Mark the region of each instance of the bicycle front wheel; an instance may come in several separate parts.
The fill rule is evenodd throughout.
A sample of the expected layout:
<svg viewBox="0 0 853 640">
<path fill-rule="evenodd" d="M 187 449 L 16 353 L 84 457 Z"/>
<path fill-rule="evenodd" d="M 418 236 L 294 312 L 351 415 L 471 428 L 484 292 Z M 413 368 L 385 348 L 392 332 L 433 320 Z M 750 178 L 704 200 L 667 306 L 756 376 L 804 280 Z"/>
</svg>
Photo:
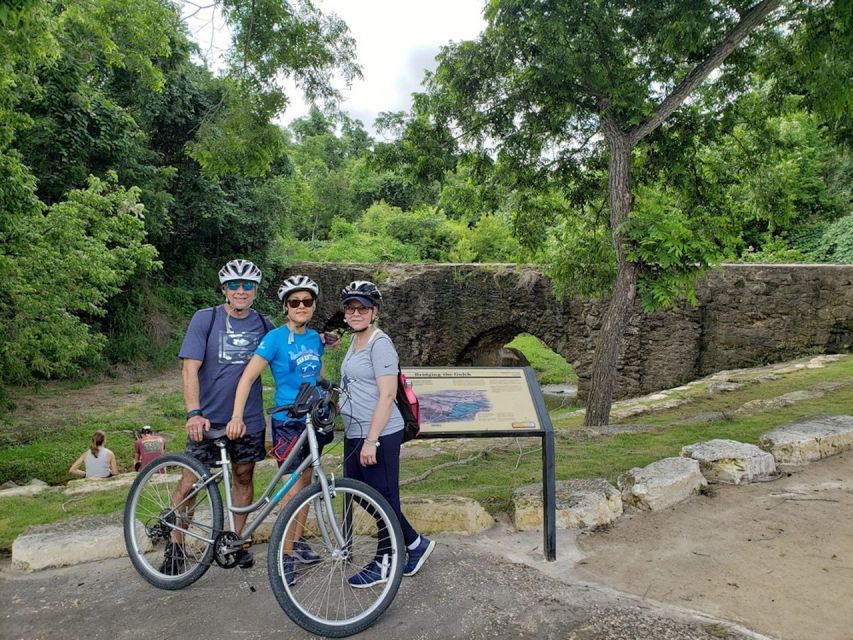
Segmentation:
<svg viewBox="0 0 853 640">
<path fill-rule="evenodd" d="M 273 528 L 268 548 L 268 571 L 273 592 L 281 607 L 291 620 L 307 631 L 327 637 L 344 637 L 360 632 L 376 621 L 392 602 L 400 585 L 406 553 L 399 521 L 386 499 L 368 485 L 352 479 L 340 479 L 331 489 L 327 498 L 318 482 L 304 488 L 283 509 Z"/>
<path fill-rule="evenodd" d="M 140 471 L 130 490 L 126 503 L 123 522 L 126 548 L 132 564 L 144 579 L 158 588 L 170 590 L 181 589 L 195 582 L 209 569 L 214 553 L 214 540 L 222 529 L 223 515 L 222 501 L 216 482 L 202 483 L 211 474 L 198 460 L 183 454 L 169 454 L 157 458 Z"/>
</svg>

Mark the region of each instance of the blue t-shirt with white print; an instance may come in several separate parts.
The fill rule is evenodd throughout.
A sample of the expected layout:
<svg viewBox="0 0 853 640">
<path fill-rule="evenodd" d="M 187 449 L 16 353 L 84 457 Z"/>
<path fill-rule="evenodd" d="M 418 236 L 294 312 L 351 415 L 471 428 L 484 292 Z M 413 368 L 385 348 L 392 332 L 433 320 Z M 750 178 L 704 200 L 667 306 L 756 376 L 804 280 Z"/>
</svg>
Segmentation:
<svg viewBox="0 0 853 640">
<path fill-rule="evenodd" d="M 318 333 L 312 329 L 308 329 L 303 333 L 292 332 L 287 325 L 283 325 L 266 335 L 254 353 L 268 361 L 276 384 L 275 405 L 279 406 L 292 404 L 302 383 L 309 382 L 313 387 L 321 372 L 321 359 L 324 352 L 324 346 Z M 284 411 L 272 415 L 277 420 L 290 420 L 289 416 Z"/>
</svg>

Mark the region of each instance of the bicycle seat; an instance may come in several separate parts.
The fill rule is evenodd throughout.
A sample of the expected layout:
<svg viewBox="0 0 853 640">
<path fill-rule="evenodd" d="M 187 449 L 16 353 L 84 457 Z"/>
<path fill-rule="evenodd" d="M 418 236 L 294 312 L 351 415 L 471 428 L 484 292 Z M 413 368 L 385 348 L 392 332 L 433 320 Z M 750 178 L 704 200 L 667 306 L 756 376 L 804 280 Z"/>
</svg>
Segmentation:
<svg viewBox="0 0 853 640">
<path fill-rule="evenodd" d="M 208 430 L 203 430 L 203 440 L 214 440 L 226 437 L 226 427 L 216 429 L 212 428 Z"/>
</svg>

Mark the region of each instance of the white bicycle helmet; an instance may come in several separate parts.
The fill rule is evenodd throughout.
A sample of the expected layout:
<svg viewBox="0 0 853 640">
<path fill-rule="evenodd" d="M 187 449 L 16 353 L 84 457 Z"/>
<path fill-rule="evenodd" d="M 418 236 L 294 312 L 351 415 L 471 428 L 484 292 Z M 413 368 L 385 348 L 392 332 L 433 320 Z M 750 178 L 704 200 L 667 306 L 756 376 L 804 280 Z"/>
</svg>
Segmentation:
<svg viewBox="0 0 853 640">
<path fill-rule="evenodd" d="M 293 275 L 284 280 L 278 290 L 278 296 L 281 301 L 285 301 L 291 293 L 298 291 L 309 291 L 315 299 L 319 296 L 319 287 L 313 280 L 303 275 Z"/>
<path fill-rule="evenodd" d="M 242 280 L 260 283 L 262 276 L 261 270 L 251 261 L 240 259 L 234 259 L 225 264 L 219 272 L 219 279 L 221 284 L 235 280 Z"/>
</svg>

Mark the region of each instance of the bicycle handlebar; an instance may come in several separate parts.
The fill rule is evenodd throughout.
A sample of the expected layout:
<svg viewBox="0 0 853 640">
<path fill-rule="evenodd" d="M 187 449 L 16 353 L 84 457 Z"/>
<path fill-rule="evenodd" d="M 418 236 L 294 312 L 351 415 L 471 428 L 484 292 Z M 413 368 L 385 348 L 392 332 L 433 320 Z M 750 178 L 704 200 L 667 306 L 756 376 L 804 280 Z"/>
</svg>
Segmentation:
<svg viewBox="0 0 853 640">
<path fill-rule="evenodd" d="M 335 407 L 332 397 L 334 393 L 338 393 L 342 390 L 327 379 L 319 378 L 315 387 L 307 382 L 302 383 L 293 403 L 268 409 L 267 413 L 272 414 L 285 412 L 294 419 L 300 418 L 310 413 L 315 422 L 319 422 L 318 415 L 330 408 Z"/>
</svg>

